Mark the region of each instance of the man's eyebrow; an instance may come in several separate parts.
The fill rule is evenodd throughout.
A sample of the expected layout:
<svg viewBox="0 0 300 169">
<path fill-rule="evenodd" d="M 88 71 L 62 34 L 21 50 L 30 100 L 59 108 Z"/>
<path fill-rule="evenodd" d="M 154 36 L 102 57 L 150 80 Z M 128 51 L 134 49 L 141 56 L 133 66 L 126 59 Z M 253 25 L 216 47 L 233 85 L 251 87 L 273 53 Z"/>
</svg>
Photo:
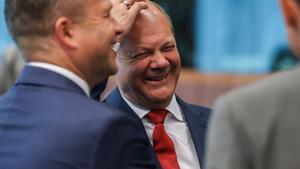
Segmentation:
<svg viewBox="0 0 300 169">
<path fill-rule="evenodd" d="M 165 41 L 167 42 L 163 43 L 163 46 L 167 45 L 171 45 L 172 43 L 172 45 L 176 43 L 173 41 Z"/>
<path fill-rule="evenodd" d="M 177 42 L 173 39 L 167 39 L 165 42 L 164 41 L 162 46 L 171 45 L 175 45 L 176 43 Z"/>
<path fill-rule="evenodd" d="M 139 45 L 137 46 L 133 48 L 132 47 L 132 51 L 135 51 L 144 50 L 142 51 L 146 50 L 150 50 L 151 48 L 152 47 L 148 47 L 145 45 Z"/>
</svg>

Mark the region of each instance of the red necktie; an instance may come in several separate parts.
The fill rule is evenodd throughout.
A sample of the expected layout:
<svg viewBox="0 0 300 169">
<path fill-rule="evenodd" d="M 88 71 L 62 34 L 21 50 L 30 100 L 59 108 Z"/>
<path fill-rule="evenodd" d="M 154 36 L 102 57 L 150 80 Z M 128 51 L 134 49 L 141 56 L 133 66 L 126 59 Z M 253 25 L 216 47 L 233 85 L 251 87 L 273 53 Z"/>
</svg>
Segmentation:
<svg viewBox="0 0 300 169">
<path fill-rule="evenodd" d="M 180 169 L 177 159 L 175 150 L 173 142 L 166 132 L 164 126 L 164 121 L 168 111 L 164 109 L 162 110 L 152 111 L 147 114 L 145 118 L 148 118 L 151 123 L 155 124 L 155 127 L 153 133 L 153 147 L 157 155 L 161 165 L 163 169 Z"/>
</svg>

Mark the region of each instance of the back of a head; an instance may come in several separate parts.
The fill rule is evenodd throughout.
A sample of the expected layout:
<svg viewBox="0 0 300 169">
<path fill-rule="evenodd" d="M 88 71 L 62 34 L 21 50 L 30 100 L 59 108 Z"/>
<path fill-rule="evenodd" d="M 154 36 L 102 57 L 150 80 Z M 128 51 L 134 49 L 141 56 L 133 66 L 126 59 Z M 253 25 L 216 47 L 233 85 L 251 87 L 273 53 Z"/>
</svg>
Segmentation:
<svg viewBox="0 0 300 169">
<path fill-rule="evenodd" d="M 84 0 L 37 0 L 5 0 L 5 8 L 4 10 L 6 23 L 9 31 L 12 37 L 16 43 L 21 49 L 25 50 L 38 49 L 40 44 L 35 40 L 46 38 L 53 33 L 53 28 L 55 20 L 60 16 L 66 16 L 71 18 L 75 20 L 79 20 L 83 10 L 81 10 Z"/>
</svg>

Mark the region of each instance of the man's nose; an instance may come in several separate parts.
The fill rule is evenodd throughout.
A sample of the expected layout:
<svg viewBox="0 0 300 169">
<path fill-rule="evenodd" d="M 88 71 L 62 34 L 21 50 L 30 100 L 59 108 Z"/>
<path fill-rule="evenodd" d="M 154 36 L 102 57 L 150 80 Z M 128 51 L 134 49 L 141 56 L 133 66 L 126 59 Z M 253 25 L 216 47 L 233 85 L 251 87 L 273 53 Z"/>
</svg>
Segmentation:
<svg viewBox="0 0 300 169">
<path fill-rule="evenodd" d="M 165 55 L 164 54 L 160 52 L 156 52 L 152 58 L 150 59 L 152 59 L 151 62 L 151 68 L 165 68 L 169 66 L 169 62 Z"/>
</svg>

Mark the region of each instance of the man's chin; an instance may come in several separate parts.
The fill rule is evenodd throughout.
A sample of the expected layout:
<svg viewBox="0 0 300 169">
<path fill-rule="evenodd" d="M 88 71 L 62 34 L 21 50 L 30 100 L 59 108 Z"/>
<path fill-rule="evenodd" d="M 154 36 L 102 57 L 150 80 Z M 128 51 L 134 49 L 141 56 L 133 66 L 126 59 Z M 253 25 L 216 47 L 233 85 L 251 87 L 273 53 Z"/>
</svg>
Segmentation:
<svg viewBox="0 0 300 169">
<path fill-rule="evenodd" d="M 114 75 L 116 74 L 118 70 L 116 62 L 116 58 L 115 60 L 116 56 L 116 53 L 112 50 L 110 50 L 109 55 L 109 62 L 110 66 L 109 64 L 110 70 L 110 75 Z"/>
<path fill-rule="evenodd" d="M 171 86 L 158 87 L 154 86 L 156 87 L 149 87 L 144 90 L 145 95 L 148 95 L 148 98 L 154 101 L 154 100 L 158 100 L 156 101 L 160 102 L 165 100 L 169 100 L 173 95 L 175 91 L 175 90 L 176 89 Z"/>
<path fill-rule="evenodd" d="M 116 74 L 118 70 L 116 65 L 112 66 L 112 68 L 110 76 L 115 75 Z"/>
<path fill-rule="evenodd" d="M 167 106 L 168 104 L 169 106 L 169 104 L 172 99 L 172 95 L 161 95 L 157 96 L 153 96 L 147 99 L 149 99 L 148 101 L 152 103 L 152 108 L 163 108 Z"/>
</svg>

